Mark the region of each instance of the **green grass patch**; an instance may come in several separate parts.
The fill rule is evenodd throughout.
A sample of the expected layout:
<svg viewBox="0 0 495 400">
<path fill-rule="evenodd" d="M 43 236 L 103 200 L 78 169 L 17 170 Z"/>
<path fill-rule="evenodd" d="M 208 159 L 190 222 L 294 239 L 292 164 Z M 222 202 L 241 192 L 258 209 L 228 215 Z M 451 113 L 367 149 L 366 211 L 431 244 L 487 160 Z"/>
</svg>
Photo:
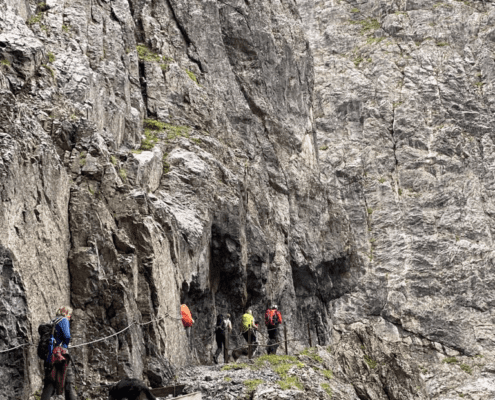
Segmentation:
<svg viewBox="0 0 495 400">
<path fill-rule="evenodd" d="M 123 181 L 125 182 L 127 179 L 127 173 L 125 169 L 120 169 L 119 172 L 119 176 L 122 180 Z"/>
<path fill-rule="evenodd" d="M 136 46 L 136 48 L 139 60 L 147 62 L 155 62 L 159 63 L 162 62 L 162 56 L 154 52 L 143 44 L 140 44 Z"/>
<path fill-rule="evenodd" d="M 325 383 L 323 383 L 320 385 L 323 390 L 330 396 L 328 397 L 332 397 L 332 389 L 331 389 L 329 384 Z"/>
<path fill-rule="evenodd" d="M 365 361 L 371 369 L 375 369 L 377 367 L 378 363 L 370 357 L 368 355 L 364 355 L 364 359 Z"/>
<path fill-rule="evenodd" d="M 378 38 L 373 37 L 369 37 L 366 42 L 368 44 L 377 44 L 384 40 L 386 38 L 382 37 L 378 37 Z"/>
<path fill-rule="evenodd" d="M 362 57 L 356 57 L 353 61 L 353 62 L 356 67 L 359 67 L 360 63 L 364 60 L 363 59 Z"/>
<path fill-rule="evenodd" d="M 4 66 L 9 66 L 11 65 L 9 61 L 6 59 L 4 59 L 0 61 L 0 64 Z"/>
<path fill-rule="evenodd" d="M 111 155 L 110 157 L 110 161 L 115 167 L 117 164 L 117 158 L 115 156 Z"/>
<path fill-rule="evenodd" d="M 84 166 L 86 163 L 86 154 L 84 151 L 80 153 L 80 158 L 79 162 L 81 166 Z"/>
<path fill-rule="evenodd" d="M 55 72 L 53 68 L 48 65 L 44 64 L 43 63 L 43 67 L 48 70 L 48 71 L 52 77 L 53 78 L 55 79 Z"/>
<path fill-rule="evenodd" d="M 322 369 L 318 371 L 321 373 L 324 377 L 325 375 L 325 378 L 331 380 L 329 379 L 333 379 L 333 372 L 330 370 L 329 370 Z"/>
<path fill-rule="evenodd" d="M 221 370 L 222 371 L 237 370 L 241 369 L 245 369 L 249 367 L 247 364 L 243 363 L 238 363 L 240 364 L 228 364 L 222 367 Z"/>
<path fill-rule="evenodd" d="M 460 366 L 461 370 L 462 370 L 467 373 L 471 375 L 472 373 L 472 369 L 469 365 L 465 364 L 460 364 Z"/>
<path fill-rule="evenodd" d="M 320 146 L 319 149 L 320 150 L 324 151 L 328 149 L 328 146 L 326 145 L 322 145 L 324 146 Z"/>
<path fill-rule="evenodd" d="M 360 25 L 361 27 L 360 34 L 364 35 L 372 33 L 378 29 L 380 29 L 381 26 L 377 19 L 371 18 L 367 18 L 367 19 L 356 21 L 349 21 L 350 24 L 356 25 Z"/>
<path fill-rule="evenodd" d="M 350 12 L 353 13 L 358 13 L 361 11 L 357 8 L 352 8 Z"/>
<path fill-rule="evenodd" d="M 317 354 L 317 349 L 315 348 L 310 347 L 305 349 L 299 354 L 302 355 L 307 356 L 319 363 L 323 363 L 323 359 Z"/>
<path fill-rule="evenodd" d="M 367 212 L 370 216 L 373 212 L 373 209 L 371 208 L 367 208 Z"/>
<path fill-rule="evenodd" d="M 47 55 L 49 63 L 53 63 L 56 59 L 54 54 L 52 52 L 48 52 Z"/>
<path fill-rule="evenodd" d="M 38 12 L 38 13 L 30 18 L 26 21 L 26 24 L 30 26 L 37 24 L 39 24 L 43 19 L 43 14 L 42 12 Z"/>
<path fill-rule="evenodd" d="M 68 25 L 62 25 L 62 29 L 65 33 L 69 33 L 70 29 L 70 26 Z"/>
<path fill-rule="evenodd" d="M 166 160 L 168 153 L 165 153 L 163 156 L 162 161 L 163 169 L 163 173 L 166 174 L 170 171 L 170 165 Z"/>
<path fill-rule="evenodd" d="M 258 386 L 264 382 L 263 380 L 259 379 L 255 379 L 251 380 L 245 380 L 243 383 L 249 392 L 251 392 L 255 391 Z"/>
<path fill-rule="evenodd" d="M 197 84 L 199 85 L 196 75 L 191 71 L 188 69 L 186 69 L 186 72 L 187 74 L 190 78 L 192 80 Z"/>
<path fill-rule="evenodd" d="M 288 390 L 294 388 L 294 387 L 300 390 L 303 390 L 303 387 L 298 378 L 299 377 L 292 376 L 290 377 L 286 377 L 286 378 L 276 383 L 284 390 Z"/>
<path fill-rule="evenodd" d="M 232 378 L 228 376 L 225 376 L 224 379 L 227 383 L 228 382 L 232 381 Z"/>
<path fill-rule="evenodd" d="M 450 44 L 446 42 L 438 42 L 435 44 L 439 47 L 442 47 L 447 46 Z"/>
<path fill-rule="evenodd" d="M 149 129 L 144 129 L 144 134 L 145 138 L 143 139 L 141 143 L 140 150 L 149 150 L 153 149 L 155 145 L 159 140 L 155 132 Z"/>
<path fill-rule="evenodd" d="M 458 363 L 458 360 L 454 357 L 447 357 L 442 360 L 443 363 L 452 364 Z"/>
</svg>

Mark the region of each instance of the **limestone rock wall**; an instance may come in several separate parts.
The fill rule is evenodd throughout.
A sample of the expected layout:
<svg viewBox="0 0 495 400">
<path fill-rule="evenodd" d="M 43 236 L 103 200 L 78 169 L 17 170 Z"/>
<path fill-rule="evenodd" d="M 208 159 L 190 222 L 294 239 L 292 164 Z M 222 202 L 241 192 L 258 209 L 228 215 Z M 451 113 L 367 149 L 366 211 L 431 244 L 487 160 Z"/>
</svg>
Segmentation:
<svg viewBox="0 0 495 400">
<path fill-rule="evenodd" d="M 493 325 L 493 197 L 492 193 L 493 101 L 493 55 L 492 24 L 495 10 L 491 2 L 441 2 L 418 1 L 405 3 L 382 1 L 356 2 L 302 1 L 299 8 L 307 30 L 315 65 L 315 112 L 322 179 L 340 198 L 350 221 L 359 259 L 367 272 L 357 287 L 332 304 L 335 341 L 345 363 L 358 365 L 366 354 L 384 364 L 372 379 L 351 373 L 360 398 L 452 398 L 460 395 L 477 399 L 494 397 L 493 376 L 483 368 L 491 363 L 494 349 Z M 409 382 L 401 387 L 388 375 L 391 362 L 402 369 Z M 440 369 L 441 361 L 449 356 L 460 358 L 448 368 Z M 355 355 L 355 348 L 362 346 L 363 354 Z M 412 382 L 419 373 L 422 383 Z"/>
<path fill-rule="evenodd" d="M 179 366 L 209 362 L 214 345 L 211 330 L 216 313 L 232 313 L 235 327 L 247 306 L 261 319 L 267 302 L 279 303 L 291 334 L 304 340 L 309 326 L 315 342 L 332 348 L 331 363 L 338 375 L 335 390 L 350 399 L 397 399 L 440 398 L 461 394 L 482 399 L 492 396 L 492 287 L 491 212 L 492 3 L 370 2 L 361 3 L 306 0 L 251 1 L 149 0 L 49 0 L 45 2 L 0 0 L 0 175 L 0 257 L 2 269 L 2 333 L 0 349 L 37 341 L 37 325 L 51 318 L 56 308 L 69 302 L 74 308 L 74 345 L 126 330 L 108 340 L 72 350 L 85 380 L 94 383 L 113 382 L 125 375 L 146 379 L 153 387 L 167 384 Z M 28 398 L 40 387 L 41 371 L 33 346 L 0 356 L 0 383 L 7 384 L 5 399 Z M 189 305 L 196 320 L 190 349 L 177 314 L 182 301 Z M 457 357 L 458 364 L 441 363 L 446 356 Z M 305 341 L 291 343 L 291 351 L 307 345 Z"/>
<path fill-rule="evenodd" d="M 329 340 L 327 304 L 346 290 L 346 284 L 356 285 L 357 273 L 341 274 L 354 268 L 349 225 L 339 204 L 329 197 L 320 179 L 313 116 L 313 60 L 294 1 L 273 2 L 133 1 L 49 1 L 42 3 L 30 2 L 25 13 L 17 5 L 6 3 L 0 26 L 1 76 L 4 102 L 2 128 L 10 147 L 3 146 L 5 173 L 12 175 L 1 196 L 10 195 L 12 206 L 4 207 L 0 245 L 13 254 L 13 267 L 23 283 L 29 327 L 21 339 L 37 342 L 37 324 L 52 317 L 56 307 L 69 302 L 74 307 L 73 344 L 80 344 L 130 328 L 108 340 L 72 350 L 85 379 L 92 382 L 115 381 L 124 375 L 146 378 L 152 386 L 165 385 L 172 376 L 174 367 L 211 360 L 212 341 L 211 328 L 217 312 L 231 312 L 236 326 L 246 307 L 252 307 L 260 320 L 268 301 L 278 302 L 295 334 L 305 331 L 307 319 L 323 344 Z M 41 372 L 32 346 L 23 360 L 30 370 L 10 381 L 11 387 L 23 387 L 25 397 L 40 387 Z M 177 320 L 179 304 L 187 301 L 197 321 L 190 350 L 181 323 Z M 7 336 L 5 347 L 18 343 Z"/>
</svg>

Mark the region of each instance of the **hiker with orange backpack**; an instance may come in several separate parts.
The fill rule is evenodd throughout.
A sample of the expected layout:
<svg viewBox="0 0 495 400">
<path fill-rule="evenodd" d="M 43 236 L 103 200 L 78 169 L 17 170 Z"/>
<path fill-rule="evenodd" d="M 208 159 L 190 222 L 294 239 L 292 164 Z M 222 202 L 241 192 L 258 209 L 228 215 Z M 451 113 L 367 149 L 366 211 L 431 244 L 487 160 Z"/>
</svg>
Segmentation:
<svg viewBox="0 0 495 400">
<path fill-rule="evenodd" d="M 267 349 L 267 354 L 276 354 L 277 349 L 279 345 L 278 342 L 278 327 L 282 322 L 282 317 L 277 305 L 272 305 L 272 307 L 267 309 L 265 313 L 265 324 L 267 328 L 268 332 L 269 340 L 268 342 L 269 346 Z"/>
<path fill-rule="evenodd" d="M 191 329 L 195 321 L 192 317 L 192 316 L 191 312 L 186 304 L 182 304 L 180 308 L 183 326 L 184 326 L 188 339 L 190 340 L 191 336 Z"/>
</svg>

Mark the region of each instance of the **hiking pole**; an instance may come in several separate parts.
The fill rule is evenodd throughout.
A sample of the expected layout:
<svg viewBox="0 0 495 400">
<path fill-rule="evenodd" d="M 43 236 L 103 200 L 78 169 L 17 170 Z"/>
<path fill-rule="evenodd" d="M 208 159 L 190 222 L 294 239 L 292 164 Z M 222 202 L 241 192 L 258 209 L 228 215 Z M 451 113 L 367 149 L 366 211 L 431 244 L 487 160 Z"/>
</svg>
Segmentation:
<svg viewBox="0 0 495 400">
<path fill-rule="evenodd" d="M 79 373 L 76 367 L 72 356 L 70 355 L 69 354 L 69 359 L 72 364 L 73 367 L 76 374 L 76 376 L 77 374 L 80 380 L 82 385 L 84 381 L 82 377 Z"/>
</svg>

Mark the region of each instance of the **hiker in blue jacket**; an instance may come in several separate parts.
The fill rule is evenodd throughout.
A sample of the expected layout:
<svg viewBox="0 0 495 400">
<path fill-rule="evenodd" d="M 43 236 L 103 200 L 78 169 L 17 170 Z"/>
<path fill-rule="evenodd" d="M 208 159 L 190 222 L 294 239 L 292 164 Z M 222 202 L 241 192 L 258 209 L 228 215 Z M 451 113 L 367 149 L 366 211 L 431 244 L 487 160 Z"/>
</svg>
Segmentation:
<svg viewBox="0 0 495 400">
<path fill-rule="evenodd" d="M 50 345 L 47 359 L 44 364 L 45 370 L 44 388 L 40 400 L 49 400 L 52 395 L 58 395 L 65 394 L 65 400 L 78 400 L 74 388 L 74 374 L 69 364 L 68 346 L 71 339 L 70 326 L 69 322 L 72 316 L 72 308 L 68 307 L 62 307 L 57 310 L 55 320 L 54 318 L 55 327 L 54 338 Z"/>
</svg>

